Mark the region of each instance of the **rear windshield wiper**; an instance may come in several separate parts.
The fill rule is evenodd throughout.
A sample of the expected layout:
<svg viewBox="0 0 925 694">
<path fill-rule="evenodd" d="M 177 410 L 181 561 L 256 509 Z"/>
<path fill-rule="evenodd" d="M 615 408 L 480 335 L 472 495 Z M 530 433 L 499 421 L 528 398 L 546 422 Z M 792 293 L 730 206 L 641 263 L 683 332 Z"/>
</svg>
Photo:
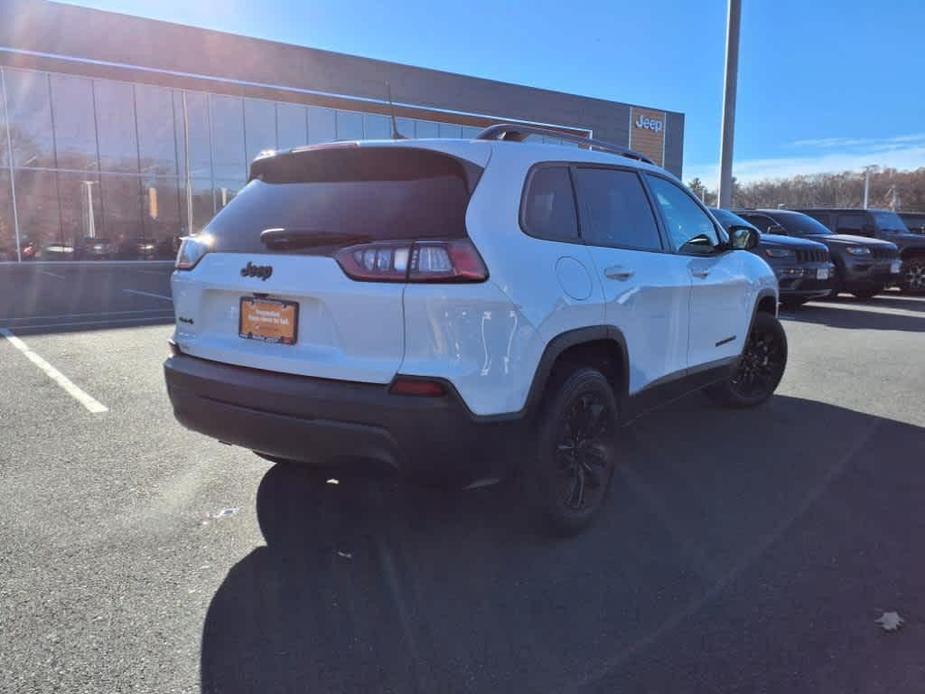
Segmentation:
<svg viewBox="0 0 925 694">
<path fill-rule="evenodd" d="M 293 249 L 335 245 L 346 245 L 368 241 L 370 237 L 364 235 L 339 232 L 333 232 L 314 229 L 290 228 L 270 228 L 261 232 L 260 239 L 265 246 L 272 249 Z"/>
</svg>

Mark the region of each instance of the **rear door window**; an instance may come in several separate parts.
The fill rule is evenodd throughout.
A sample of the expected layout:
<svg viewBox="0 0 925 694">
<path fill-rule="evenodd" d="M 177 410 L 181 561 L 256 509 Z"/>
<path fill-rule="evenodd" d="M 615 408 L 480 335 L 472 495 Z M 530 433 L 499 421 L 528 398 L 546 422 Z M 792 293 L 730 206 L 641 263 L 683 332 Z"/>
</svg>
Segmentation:
<svg viewBox="0 0 925 694">
<path fill-rule="evenodd" d="M 564 165 L 558 166 L 542 166 L 534 169 L 529 176 L 522 204 L 522 228 L 528 234 L 535 237 L 549 240 L 574 243 L 578 242 L 578 224 L 575 206 L 575 199 L 568 167 Z"/>
<path fill-rule="evenodd" d="M 471 192 L 482 170 L 475 165 L 442 153 L 417 148 L 336 146 L 322 149 L 297 151 L 254 162 L 251 181 L 209 224 L 206 230 L 214 237 L 213 250 L 220 252 L 261 252 L 316 253 L 318 247 L 328 247 L 338 239 L 368 241 L 466 237 L 465 217 Z M 266 229 L 286 229 L 306 239 L 298 248 L 270 249 L 259 238 Z"/>
<path fill-rule="evenodd" d="M 576 192 L 579 203 L 579 214 L 582 240 L 591 245 L 647 250 L 662 250 L 661 241 L 653 212 L 638 175 L 631 171 L 601 168 L 576 168 L 574 172 Z"/>
</svg>

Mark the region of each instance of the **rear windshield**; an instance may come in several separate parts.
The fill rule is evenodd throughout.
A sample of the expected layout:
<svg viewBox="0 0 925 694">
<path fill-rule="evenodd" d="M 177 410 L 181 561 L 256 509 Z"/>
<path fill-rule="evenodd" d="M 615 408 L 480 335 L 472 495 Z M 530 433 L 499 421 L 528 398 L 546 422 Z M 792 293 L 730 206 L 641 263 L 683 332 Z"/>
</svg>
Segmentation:
<svg viewBox="0 0 925 694">
<path fill-rule="evenodd" d="M 422 149 L 394 147 L 368 148 L 340 146 L 331 148 L 288 153 L 255 162 L 252 168 L 252 179 L 234 199 L 214 217 L 205 230 L 214 237 L 213 250 L 221 252 L 264 252 L 315 253 L 332 245 L 331 239 L 380 241 L 431 238 L 461 238 L 466 236 L 465 215 L 472 189 L 481 171 L 479 167 L 446 154 Z M 301 239 L 316 237 L 319 243 L 301 243 L 295 248 L 270 249 L 259 238 L 266 229 L 281 229 L 300 235 Z"/>
<path fill-rule="evenodd" d="M 797 212 L 778 212 L 774 217 L 775 221 L 779 222 L 790 234 L 801 236 L 808 235 L 833 235 L 832 231 L 820 222 L 809 215 Z"/>
<path fill-rule="evenodd" d="M 873 211 L 872 214 L 877 226 L 879 230 L 887 232 L 902 233 L 908 233 L 908 229 L 902 219 L 895 212 L 889 211 Z"/>
</svg>

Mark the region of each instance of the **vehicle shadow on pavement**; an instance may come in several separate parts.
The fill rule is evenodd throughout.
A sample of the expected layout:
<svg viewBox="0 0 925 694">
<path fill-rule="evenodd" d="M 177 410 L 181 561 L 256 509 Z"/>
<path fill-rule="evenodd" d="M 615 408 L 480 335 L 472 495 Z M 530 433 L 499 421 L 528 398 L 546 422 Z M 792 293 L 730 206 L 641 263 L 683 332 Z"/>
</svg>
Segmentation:
<svg viewBox="0 0 925 694">
<path fill-rule="evenodd" d="M 849 308 L 840 308 L 839 303 L 823 304 L 808 304 L 797 310 L 788 312 L 780 317 L 790 320 L 826 325 L 831 327 L 847 329 L 886 330 L 913 332 L 925 332 L 925 316 L 919 316 L 879 312 L 858 307 L 866 304 L 854 304 Z M 878 304 L 871 304 L 872 309 Z"/>
<path fill-rule="evenodd" d="M 571 691 L 583 685 L 597 691 L 712 691 L 747 690 L 788 691 L 851 690 L 882 646 L 865 610 L 903 595 L 905 610 L 925 616 L 920 580 L 923 566 L 916 540 L 925 529 L 925 478 L 917 461 L 925 460 L 925 429 L 813 401 L 776 395 L 765 407 L 741 411 L 720 410 L 695 394 L 627 428 L 627 460 L 616 479 L 607 507 L 588 532 L 571 539 L 546 539 L 527 521 L 514 483 L 459 494 L 395 484 L 344 478 L 335 486 L 299 467 L 275 466 L 266 473 L 257 492 L 257 515 L 266 542 L 232 568 L 210 603 L 202 636 L 201 681 L 204 692 L 437 691 Z M 888 567 L 870 559 L 877 552 L 889 557 Z M 813 624 L 812 630 L 794 626 L 800 619 Z"/>
</svg>

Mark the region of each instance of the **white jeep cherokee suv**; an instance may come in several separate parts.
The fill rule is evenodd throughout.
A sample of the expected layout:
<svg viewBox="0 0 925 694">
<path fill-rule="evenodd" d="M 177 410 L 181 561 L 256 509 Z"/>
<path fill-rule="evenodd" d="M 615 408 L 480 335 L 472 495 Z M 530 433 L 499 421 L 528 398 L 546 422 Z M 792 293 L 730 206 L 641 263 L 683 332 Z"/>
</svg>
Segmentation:
<svg viewBox="0 0 925 694">
<path fill-rule="evenodd" d="M 500 124 L 471 140 L 408 140 L 340 143 L 295 149 L 254 160 L 248 185 L 199 234 L 183 240 L 172 281 L 177 326 L 164 372 L 176 417 L 184 426 L 275 461 L 349 467 L 368 460 L 414 478 L 470 487 L 497 479 L 515 467 L 525 482 L 527 498 L 555 530 L 575 531 L 587 524 L 605 496 L 619 454 L 619 426 L 657 403 L 700 387 L 732 406 L 756 405 L 770 396 L 783 375 L 788 347 L 776 314 L 778 284 L 768 264 L 747 249 L 757 241 L 748 227 L 726 232 L 675 177 L 631 151 L 590 140 L 595 149 L 533 143 L 525 138 L 536 129 Z"/>
</svg>

